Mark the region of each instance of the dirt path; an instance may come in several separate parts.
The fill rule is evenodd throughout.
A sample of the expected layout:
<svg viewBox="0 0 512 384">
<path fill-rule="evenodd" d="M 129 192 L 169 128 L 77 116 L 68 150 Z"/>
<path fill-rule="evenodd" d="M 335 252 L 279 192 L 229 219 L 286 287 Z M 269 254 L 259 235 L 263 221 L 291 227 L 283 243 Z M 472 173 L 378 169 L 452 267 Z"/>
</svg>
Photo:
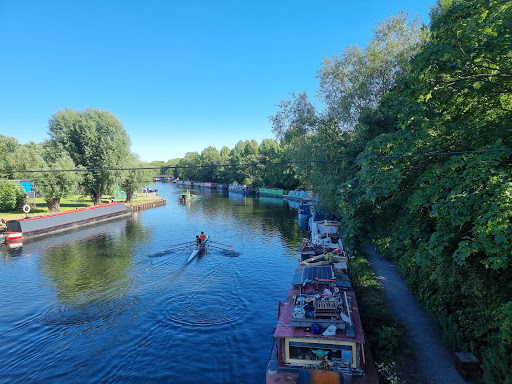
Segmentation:
<svg viewBox="0 0 512 384">
<path fill-rule="evenodd" d="M 418 377 L 414 384 L 462 384 L 466 383 L 455 370 L 454 357 L 441 343 L 439 333 L 428 315 L 410 292 L 406 284 L 403 280 L 396 266 L 390 262 L 382 258 L 372 246 L 366 245 L 362 248 L 368 255 L 368 260 L 380 283 L 391 310 L 405 326 L 408 330 L 411 338 L 410 346 L 414 355 L 418 370 Z"/>
</svg>

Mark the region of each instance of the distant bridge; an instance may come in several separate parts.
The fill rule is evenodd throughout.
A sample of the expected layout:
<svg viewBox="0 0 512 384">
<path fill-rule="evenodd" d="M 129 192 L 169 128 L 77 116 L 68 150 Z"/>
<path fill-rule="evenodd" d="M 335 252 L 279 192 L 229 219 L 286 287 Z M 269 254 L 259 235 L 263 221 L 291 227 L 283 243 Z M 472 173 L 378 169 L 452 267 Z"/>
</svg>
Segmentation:
<svg viewBox="0 0 512 384">
<path fill-rule="evenodd" d="M 154 176 L 153 177 L 153 181 L 160 181 L 167 180 L 171 181 L 175 179 L 173 176 L 169 175 L 156 175 Z"/>
</svg>

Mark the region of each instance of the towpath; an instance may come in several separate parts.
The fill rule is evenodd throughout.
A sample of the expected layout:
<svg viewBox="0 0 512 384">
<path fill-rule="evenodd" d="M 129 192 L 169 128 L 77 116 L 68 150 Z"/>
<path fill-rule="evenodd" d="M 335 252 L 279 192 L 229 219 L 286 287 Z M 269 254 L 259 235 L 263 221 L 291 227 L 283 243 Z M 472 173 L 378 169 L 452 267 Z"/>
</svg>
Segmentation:
<svg viewBox="0 0 512 384">
<path fill-rule="evenodd" d="M 381 257 L 379 253 L 370 245 L 366 245 L 362 248 L 368 255 L 369 262 L 382 288 L 391 310 L 408 330 L 411 338 L 410 344 L 419 374 L 414 384 L 462 384 L 466 383 L 455 369 L 454 356 L 441 344 L 439 332 L 428 315 L 409 290 L 395 265 Z"/>
</svg>

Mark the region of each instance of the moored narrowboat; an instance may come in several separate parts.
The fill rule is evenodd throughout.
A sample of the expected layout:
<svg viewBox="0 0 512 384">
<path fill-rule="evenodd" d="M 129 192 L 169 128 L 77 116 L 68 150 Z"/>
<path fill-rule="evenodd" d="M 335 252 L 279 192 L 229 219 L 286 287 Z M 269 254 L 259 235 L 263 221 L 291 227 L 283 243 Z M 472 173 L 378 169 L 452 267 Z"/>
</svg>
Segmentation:
<svg viewBox="0 0 512 384">
<path fill-rule="evenodd" d="M 329 375 L 331 382 L 342 382 L 365 375 L 366 363 L 364 334 L 361 324 L 355 293 L 347 290 L 345 284 L 338 284 L 338 278 L 331 265 L 309 266 L 299 265 L 297 269 L 292 283 L 293 287 L 288 293 L 284 303 L 279 303 L 278 323 L 274 333 L 274 344 L 266 374 L 266 384 L 283 382 L 286 378 L 290 382 L 299 382 L 300 375 L 322 375 L 318 371 L 324 372 L 324 379 Z"/>
<path fill-rule="evenodd" d="M 311 191 L 297 190 L 292 190 L 288 192 L 287 197 L 288 200 L 297 201 L 301 201 L 305 199 L 308 200 L 312 199 L 313 192 Z"/>
<path fill-rule="evenodd" d="M 62 212 L 50 214 L 17 220 L 11 220 L 6 222 L 6 234 L 12 233 L 14 242 L 18 238 L 24 239 L 52 232 L 65 230 L 73 227 L 80 226 L 99 221 L 106 220 L 126 215 L 131 214 L 132 209 L 121 202 L 109 203 Z"/>
<path fill-rule="evenodd" d="M 202 188 L 211 189 L 216 189 L 217 187 L 217 183 L 205 182 L 203 182 L 198 185 Z"/>
<path fill-rule="evenodd" d="M 246 185 L 230 184 L 228 188 L 229 192 L 234 193 L 241 194 L 244 196 L 250 196 L 255 195 L 255 191 L 251 189 L 251 187 Z"/>
<path fill-rule="evenodd" d="M 282 189 L 276 188 L 269 188 L 263 187 L 258 189 L 259 196 L 271 197 L 282 198 L 286 195 L 286 191 Z"/>
</svg>

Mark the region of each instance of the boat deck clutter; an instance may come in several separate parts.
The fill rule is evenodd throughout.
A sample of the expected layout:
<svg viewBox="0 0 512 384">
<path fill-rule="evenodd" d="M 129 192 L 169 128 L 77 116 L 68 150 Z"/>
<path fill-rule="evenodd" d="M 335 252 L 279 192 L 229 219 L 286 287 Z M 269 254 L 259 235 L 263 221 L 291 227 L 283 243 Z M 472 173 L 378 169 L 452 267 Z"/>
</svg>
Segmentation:
<svg viewBox="0 0 512 384">
<path fill-rule="evenodd" d="M 349 260 L 343 248 L 341 238 L 337 231 L 337 222 L 331 221 L 313 222 L 310 218 L 311 237 L 301 245 L 298 264 L 285 300 L 279 303 L 277 326 L 274 333 L 274 343 L 266 374 L 266 384 L 275 383 L 378 383 L 374 365 L 367 366 L 368 349 L 365 345 L 364 331 L 362 327 L 355 293 L 352 289 L 349 276 Z"/>
</svg>

